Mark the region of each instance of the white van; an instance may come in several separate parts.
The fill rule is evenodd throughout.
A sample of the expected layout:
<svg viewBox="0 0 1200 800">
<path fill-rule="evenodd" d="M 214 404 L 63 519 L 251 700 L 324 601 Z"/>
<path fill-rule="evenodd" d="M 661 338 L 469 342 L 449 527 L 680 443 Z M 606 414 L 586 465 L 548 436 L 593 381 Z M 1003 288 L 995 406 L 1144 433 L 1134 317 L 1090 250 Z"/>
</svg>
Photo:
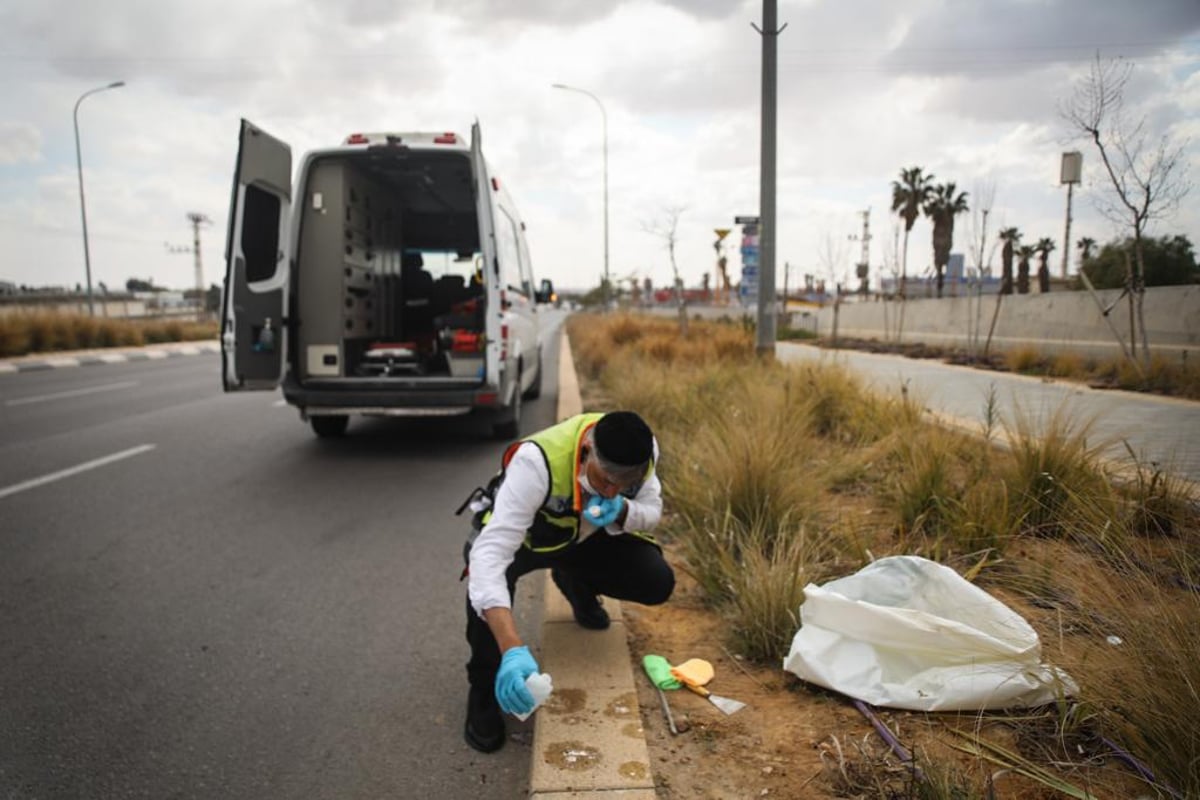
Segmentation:
<svg viewBox="0 0 1200 800">
<path fill-rule="evenodd" d="M 479 124 L 473 124 L 470 142 L 453 133 L 353 133 L 342 145 L 305 154 L 293 185 L 290 147 L 243 119 L 231 203 L 221 330 L 223 383 L 226 391 L 282 389 L 285 398 L 320 437 L 343 435 L 351 415 L 440 416 L 487 413 L 497 437 L 516 438 L 520 432 L 521 400 L 539 396 L 543 377 L 537 307 L 554 293 L 548 280 L 536 290 L 522 221 L 503 183 L 491 173 L 482 155 Z"/>
</svg>

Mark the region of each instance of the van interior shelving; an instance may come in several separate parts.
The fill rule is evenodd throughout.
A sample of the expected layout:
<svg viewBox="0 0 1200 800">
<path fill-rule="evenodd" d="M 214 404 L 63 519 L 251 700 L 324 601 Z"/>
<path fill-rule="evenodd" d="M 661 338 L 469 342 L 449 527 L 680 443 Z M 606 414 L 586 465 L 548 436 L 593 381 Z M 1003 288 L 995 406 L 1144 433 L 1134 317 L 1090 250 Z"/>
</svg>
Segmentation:
<svg viewBox="0 0 1200 800">
<path fill-rule="evenodd" d="M 443 379 L 454 382 L 482 380 L 485 302 L 475 196 L 470 161 L 462 152 L 393 152 L 328 156 L 314 163 L 303 190 L 295 291 L 298 316 L 298 365 L 302 382 L 404 379 Z"/>
</svg>

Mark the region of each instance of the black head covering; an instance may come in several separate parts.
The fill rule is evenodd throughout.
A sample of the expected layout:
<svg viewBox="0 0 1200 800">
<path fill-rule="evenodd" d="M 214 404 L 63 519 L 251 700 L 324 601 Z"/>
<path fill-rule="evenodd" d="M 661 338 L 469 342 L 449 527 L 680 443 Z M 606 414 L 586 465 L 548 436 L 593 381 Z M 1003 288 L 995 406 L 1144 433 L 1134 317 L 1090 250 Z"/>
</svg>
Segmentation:
<svg viewBox="0 0 1200 800">
<path fill-rule="evenodd" d="M 647 464 L 653 456 L 653 437 L 650 428 L 638 414 L 630 411 L 618 411 L 605 414 L 597 423 L 593 431 L 593 443 L 601 459 L 615 466 L 624 467 L 638 467 Z"/>
</svg>

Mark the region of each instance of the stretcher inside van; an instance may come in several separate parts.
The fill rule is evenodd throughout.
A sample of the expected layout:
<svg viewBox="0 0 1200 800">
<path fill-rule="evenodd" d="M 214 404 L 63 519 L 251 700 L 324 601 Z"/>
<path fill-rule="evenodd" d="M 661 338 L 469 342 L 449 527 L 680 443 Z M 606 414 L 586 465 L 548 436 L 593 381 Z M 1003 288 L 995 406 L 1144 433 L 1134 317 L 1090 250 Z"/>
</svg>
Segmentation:
<svg viewBox="0 0 1200 800">
<path fill-rule="evenodd" d="M 226 391 L 282 388 L 284 396 L 320 436 L 343 435 L 351 415 L 442 416 L 487 413 L 498 437 L 519 435 L 521 400 L 540 394 L 542 376 L 537 305 L 554 293 L 548 280 L 535 289 L 524 225 L 509 194 L 482 157 L 478 122 L 469 143 L 454 133 L 351 134 L 340 146 L 306 153 L 292 182 L 290 147 L 243 120 L 231 204 L 222 323 L 222 378 Z"/>
</svg>

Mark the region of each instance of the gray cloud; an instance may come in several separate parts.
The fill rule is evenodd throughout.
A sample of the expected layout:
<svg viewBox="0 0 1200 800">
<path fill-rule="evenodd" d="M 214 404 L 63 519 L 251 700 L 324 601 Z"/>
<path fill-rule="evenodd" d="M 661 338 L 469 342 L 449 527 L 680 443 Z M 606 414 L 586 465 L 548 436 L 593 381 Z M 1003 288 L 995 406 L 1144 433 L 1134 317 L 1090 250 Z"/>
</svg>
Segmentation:
<svg viewBox="0 0 1200 800">
<path fill-rule="evenodd" d="M 33 125 L 28 123 L 0 123 L 0 165 L 14 165 L 24 163 L 33 163 L 41 158 L 42 133 Z"/>
<path fill-rule="evenodd" d="M 900 43 L 880 62 L 895 74 L 996 74 L 1028 72 L 1053 63 L 1086 61 L 1097 50 L 1110 55 L 1150 56 L 1200 31 L 1200 4 L 1193 0 L 1163 0 L 1138 4 L 1134 10 L 1126 0 L 1056 0 L 1052 2 L 1029 2 L 1025 0 L 979 0 L 969 3 L 940 3 L 913 19 Z"/>
</svg>

